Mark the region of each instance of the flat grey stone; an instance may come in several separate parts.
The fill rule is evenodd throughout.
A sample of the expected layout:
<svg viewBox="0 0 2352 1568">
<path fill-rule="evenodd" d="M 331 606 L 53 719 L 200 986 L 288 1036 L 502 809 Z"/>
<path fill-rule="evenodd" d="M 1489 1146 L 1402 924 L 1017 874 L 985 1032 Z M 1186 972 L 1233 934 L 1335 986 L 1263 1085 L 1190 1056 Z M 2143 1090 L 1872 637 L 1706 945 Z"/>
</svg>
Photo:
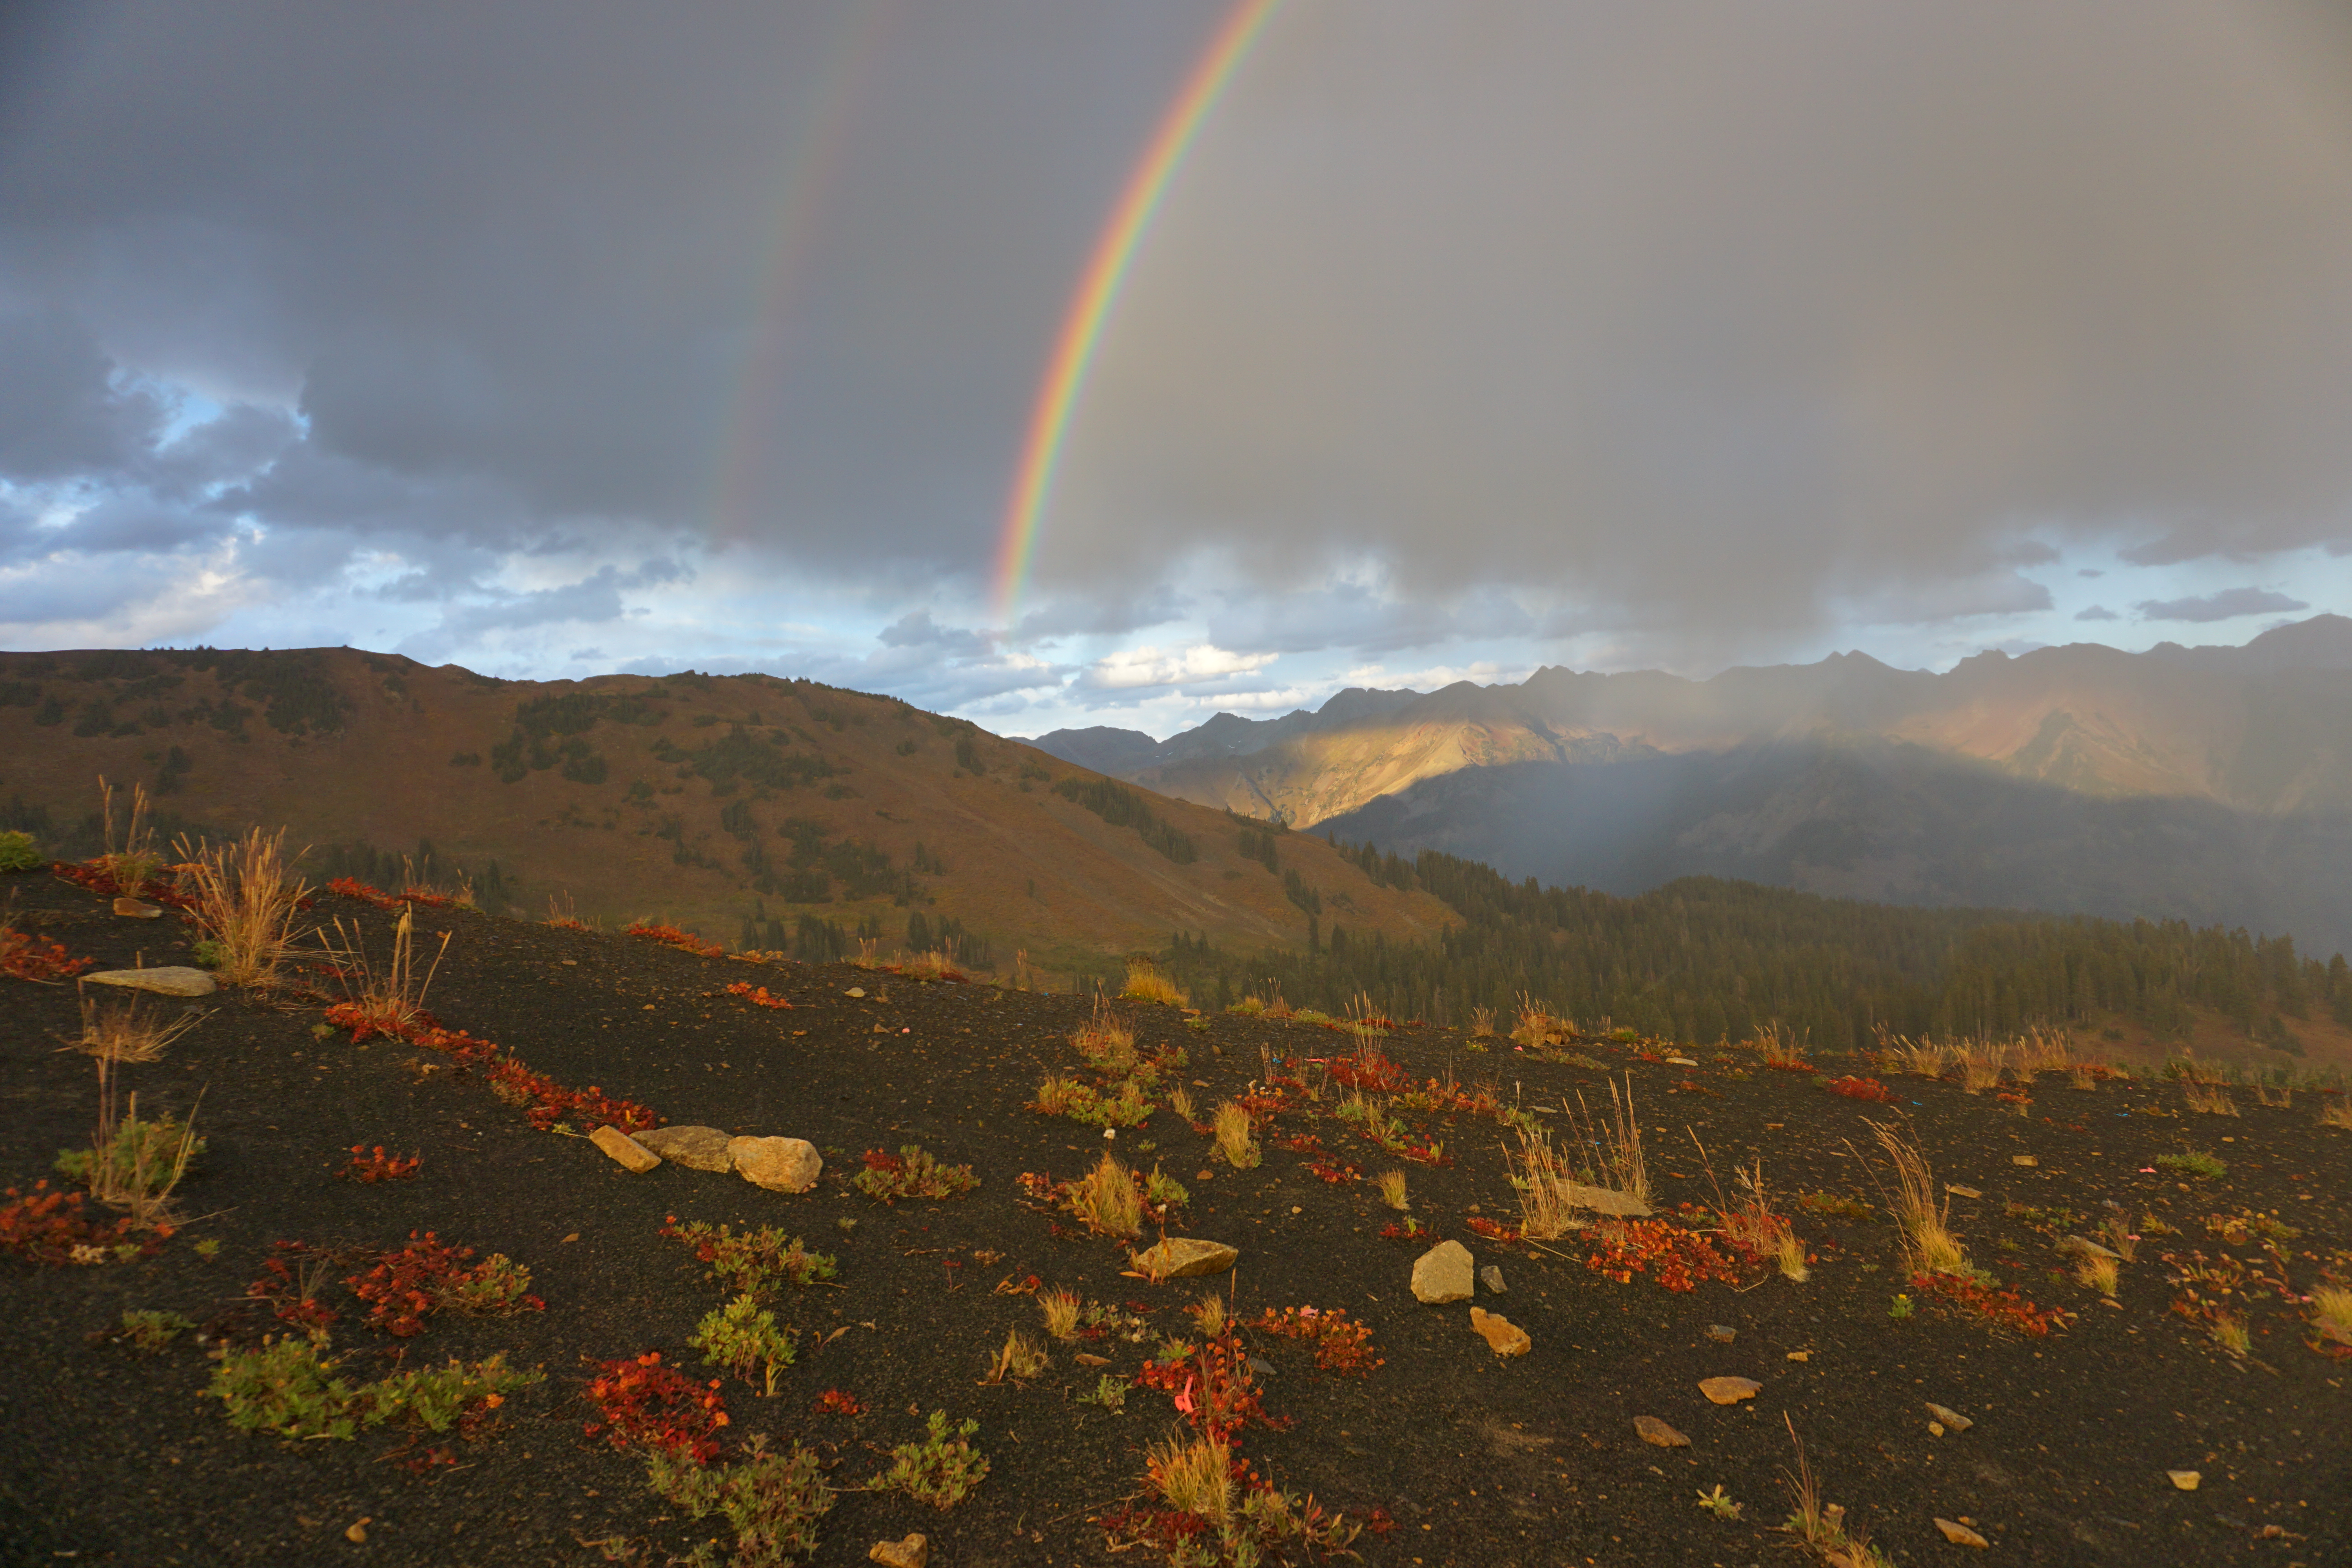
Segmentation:
<svg viewBox="0 0 2352 1568">
<path fill-rule="evenodd" d="M 1633 1195 L 1608 1188 L 1569 1183 L 1561 1184 L 1564 1197 L 1571 1205 L 1591 1209 L 1598 1213 L 1614 1217 L 1649 1217 L 1653 1212 L 1649 1206 Z"/>
<path fill-rule="evenodd" d="M 1503 1274 L 1498 1265 L 1490 1264 L 1480 1268 L 1477 1271 L 1477 1278 L 1480 1285 L 1491 1294 L 1507 1293 Z"/>
<path fill-rule="evenodd" d="M 730 1135 L 718 1129 L 705 1126 L 687 1125 L 660 1127 L 635 1135 L 636 1142 L 663 1159 L 695 1170 L 725 1173 L 734 1167 L 729 1150 Z"/>
<path fill-rule="evenodd" d="M 219 987 L 214 976 L 205 970 L 184 966 L 164 966 L 92 973 L 80 977 L 83 981 L 168 995 L 192 997 L 213 994 Z"/>
</svg>

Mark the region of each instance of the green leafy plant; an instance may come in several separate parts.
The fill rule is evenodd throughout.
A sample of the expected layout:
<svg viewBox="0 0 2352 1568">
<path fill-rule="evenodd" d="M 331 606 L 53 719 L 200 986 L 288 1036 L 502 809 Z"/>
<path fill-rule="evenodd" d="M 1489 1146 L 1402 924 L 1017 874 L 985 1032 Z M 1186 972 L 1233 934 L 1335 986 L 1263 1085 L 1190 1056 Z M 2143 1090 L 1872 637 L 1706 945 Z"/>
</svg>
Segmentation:
<svg viewBox="0 0 2352 1568">
<path fill-rule="evenodd" d="M 207 1146 L 205 1139 L 189 1137 L 189 1130 L 168 1115 L 143 1121 L 137 1116 L 134 1096 L 130 1114 L 114 1123 L 110 1133 L 87 1149 L 60 1151 L 54 1167 L 63 1175 L 84 1184 L 103 1202 L 112 1194 L 160 1196 L 175 1184 L 185 1166 L 181 1158 L 183 1142 L 188 1162 L 202 1154 Z"/>
<path fill-rule="evenodd" d="M 698 1465 L 688 1452 L 659 1448 L 646 1456 L 648 1484 L 657 1494 L 695 1521 L 721 1513 L 737 1533 L 733 1568 L 768 1568 L 815 1552 L 819 1543 L 817 1523 L 833 1505 L 832 1493 L 822 1482 L 817 1455 L 795 1442 L 778 1451 L 770 1452 L 764 1434 L 749 1437 L 743 1461 L 724 1467 Z"/>
<path fill-rule="evenodd" d="M 889 1468 L 864 1482 L 865 1489 L 878 1491 L 898 1490 L 944 1511 L 971 1494 L 989 1473 L 990 1462 L 969 1440 L 980 1428 L 976 1420 L 968 1419 L 951 1426 L 944 1411 L 935 1411 L 929 1418 L 926 1438 L 895 1446 Z"/>
<path fill-rule="evenodd" d="M 1096 1405 L 1115 1413 L 1123 1411 L 1129 1385 L 1127 1382 L 1106 1373 L 1100 1376 L 1095 1389 L 1076 1396 L 1078 1403 Z"/>
<path fill-rule="evenodd" d="M 1893 1297 L 1888 1312 L 1889 1318 L 1895 1320 L 1907 1320 L 1915 1314 L 1915 1306 L 1907 1294 L 1898 1293 Z"/>
<path fill-rule="evenodd" d="M 41 868 L 47 862 L 39 853 L 32 836 L 23 831 L 0 832 L 0 873 L 30 871 Z"/>
<path fill-rule="evenodd" d="M 359 1429 L 404 1416 L 435 1432 L 446 1431 L 475 1411 L 496 1409 L 509 1391 L 538 1384 L 544 1373 L 508 1368 L 499 1354 L 471 1365 L 452 1361 L 446 1367 L 419 1370 L 355 1387 L 336 1374 L 340 1363 L 328 1357 L 325 1334 L 266 1341 L 258 1349 L 226 1353 L 215 1369 L 207 1394 L 223 1400 L 231 1423 L 241 1430 L 270 1433 L 290 1438 L 350 1440 Z"/>
<path fill-rule="evenodd" d="M 867 1195 L 886 1204 L 909 1197 L 949 1199 L 975 1189 L 981 1183 L 969 1165 L 946 1166 L 917 1144 L 908 1144 L 895 1156 L 872 1149 L 863 1155 L 864 1169 L 853 1177 L 853 1185 Z"/>
<path fill-rule="evenodd" d="M 166 1349 L 179 1334 L 196 1326 L 189 1320 L 171 1311 L 145 1310 L 125 1310 L 121 1315 L 122 1330 L 121 1336 L 143 1352 L 155 1353 Z"/>
<path fill-rule="evenodd" d="M 371 1406 L 370 1425 L 400 1416 L 436 1433 L 446 1432 L 474 1413 L 497 1410 L 509 1392 L 544 1381 L 542 1372 L 508 1368 L 502 1353 L 495 1353 L 484 1361 L 467 1364 L 453 1359 L 442 1367 L 419 1369 L 365 1385 L 359 1392 Z"/>
<path fill-rule="evenodd" d="M 2154 1161 L 2157 1165 L 2178 1173 L 2210 1179 L 2219 1179 L 2227 1173 L 2226 1163 L 2208 1152 L 2190 1151 L 2186 1152 L 2160 1155 Z"/>
<path fill-rule="evenodd" d="M 1710 1492 L 1697 1493 L 1696 1505 L 1719 1518 L 1737 1521 L 1742 1516 L 1744 1506 L 1729 1497 L 1718 1482 Z"/>
<path fill-rule="evenodd" d="M 730 1286 L 735 1292 L 767 1300 L 782 1282 L 803 1286 L 835 1277 L 837 1258 L 807 1250 L 803 1242 L 776 1227 L 762 1226 L 735 1235 L 725 1223 L 714 1227 L 700 1220 L 680 1226 L 674 1215 L 667 1217 L 660 1234 L 693 1247 L 697 1258 L 709 1266 L 709 1276 Z"/>
<path fill-rule="evenodd" d="M 764 1394 L 773 1396 L 780 1370 L 793 1363 L 797 1343 L 792 1330 L 779 1327 L 772 1314 L 761 1308 L 758 1299 L 749 1294 L 738 1294 L 723 1308 L 705 1315 L 688 1343 L 703 1352 L 706 1363 L 727 1368 L 748 1382 L 752 1380 L 754 1367 L 763 1369 Z"/>
</svg>

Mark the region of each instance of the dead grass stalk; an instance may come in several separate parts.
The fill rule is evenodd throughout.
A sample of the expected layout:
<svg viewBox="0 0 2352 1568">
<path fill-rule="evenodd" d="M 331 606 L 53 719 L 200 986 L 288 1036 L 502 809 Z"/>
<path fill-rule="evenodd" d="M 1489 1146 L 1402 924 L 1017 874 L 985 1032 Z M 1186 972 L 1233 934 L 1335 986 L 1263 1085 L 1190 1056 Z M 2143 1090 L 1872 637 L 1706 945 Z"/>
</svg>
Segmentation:
<svg viewBox="0 0 2352 1568">
<path fill-rule="evenodd" d="M 1887 1204 L 1900 1227 L 1905 1251 L 1914 1273 L 1962 1273 L 1969 1268 L 1965 1250 L 1948 1226 L 1948 1199 L 1938 1205 L 1931 1170 L 1920 1150 L 1892 1127 L 1873 1121 L 1869 1123 L 1893 1167 L 1896 1186 Z"/>
<path fill-rule="evenodd" d="M 311 889 L 295 872 L 283 848 L 285 831 L 267 835 L 257 826 L 241 840 L 213 846 L 200 839 L 192 846 L 184 838 L 174 843 L 190 900 L 189 911 L 216 950 L 214 967 L 221 978 L 234 984 L 262 987 L 274 984 L 278 970 L 295 946 L 294 925 L 301 901 Z"/>
</svg>

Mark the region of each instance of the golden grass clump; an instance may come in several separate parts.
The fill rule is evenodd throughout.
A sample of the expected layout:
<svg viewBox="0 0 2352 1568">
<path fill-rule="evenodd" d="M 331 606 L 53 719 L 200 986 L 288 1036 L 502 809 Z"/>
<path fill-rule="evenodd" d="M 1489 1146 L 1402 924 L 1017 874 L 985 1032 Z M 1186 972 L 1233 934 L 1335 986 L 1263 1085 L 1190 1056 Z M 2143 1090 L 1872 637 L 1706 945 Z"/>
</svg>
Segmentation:
<svg viewBox="0 0 2352 1568">
<path fill-rule="evenodd" d="M 1522 1236 L 1536 1241 L 1555 1239 L 1578 1226 L 1571 1193 L 1575 1184 L 1570 1170 L 1541 1128 L 1522 1128 L 1518 1130 L 1520 1151 L 1517 1157 L 1506 1156 L 1514 1168 L 1510 1180 L 1519 1194 Z M 1398 1195 L 1402 1197 L 1403 1181 L 1402 1173 L 1396 1173 Z M 1402 1209 L 1401 1201 L 1391 1205 Z"/>
<path fill-rule="evenodd" d="M 1902 1234 L 1906 1255 L 1915 1273 L 1964 1273 L 1969 1267 L 1965 1250 L 1948 1226 L 1948 1199 L 1939 1205 L 1931 1171 L 1922 1152 L 1892 1127 L 1872 1122 L 1873 1131 L 1894 1168 L 1896 1189 L 1889 1204 Z"/>
<path fill-rule="evenodd" d="M 1189 1310 L 1204 1339 L 1215 1339 L 1223 1332 L 1228 1321 L 1228 1310 L 1224 1296 L 1213 1289 L 1204 1293 L 1195 1306 Z"/>
<path fill-rule="evenodd" d="M 1219 1541 L 1227 1533 L 1232 1513 L 1234 1489 L 1230 1447 L 1213 1436 L 1202 1436 L 1187 1442 L 1178 1438 L 1152 1444 L 1147 1450 L 1148 1474 L 1151 1485 L 1171 1510 L 1206 1520 Z"/>
<path fill-rule="evenodd" d="M 1792 1509 L 1785 1528 L 1826 1568 L 1894 1568 L 1892 1560 L 1872 1543 L 1859 1527 L 1848 1527 L 1843 1506 L 1823 1502 L 1818 1482 L 1811 1471 L 1800 1439 L 1795 1436 L 1792 1421 L 1784 1412 L 1784 1419 L 1797 1450 L 1797 1471 L 1783 1473 Z"/>
<path fill-rule="evenodd" d="M 2311 1291 L 2312 1325 L 2321 1336 L 2337 1344 L 2352 1345 L 2352 1289 L 2326 1285 L 2315 1285 Z"/>
<path fill-rule="evenodd" d="M 1150 960 L 1134 959 L 1128 962 L 1125 982 L 1120 992 L 1121 998 L 1153 1004 L 1160 1004 L 1181 1008 L 1187 1005 L 1187 995 Z"/>
<path fill-rule="evenodd" d="M 2352 1131 L 2352 1100 L 2332 1095 L 2322 1105 L 2319 1120 L 2322 1125 Z"/>
<path fill-rule="evenodd" d="M 1071 1034 L 1070 1042 L 1096 1070 L 1121 1078 L 1133 1071 L 1139 1059 L 1132 1030 L 1104 1010 L 1098 997 L 1093 1016 Z"/>
<path fill-rule="evenodd" d="M 2236 1358 L 2242 1358 L 2251 1352 L 2251 1333 L 2243 1319 L 2234 1313 L 2221 1312 L 2215 1315 L 2210 1325 L 2210 1331 L 2212 1338 L 2226 1352 Z"/>
<path fill-rule="evenodd" d="M 1473 1006 L 1471 1013 L 1470 1037 L 1474 1038 L 1485 1038 L 1493 1037 L 1495 1033 L 1496 1014 L 1494 1008 L 1484 1006 Z"/>
<path fill-rule="evenodd" d="M 1538 1046 L 1560 1043 L 1570 1031 L 1563 1021 L 1549 1013 L 1548 1005 L 1523 993 L 1517 1002 L 1515 1025 L 1508 1037 L 1521 1046 Z"/>
<path fill-rule="evenodd" d="M 194 1027 L 205 1014 L 192 1009 L 169 1017 L 137 996 L 120 1003 L 100 1002 L 85 994 L 80 1001 L 80 1033 L 70 1047 L 110 1062 L 147 1063 L 158 1060 L 170 1044 Z"/>
<path fill-rule="evenodd" d="M 332 921 L 333 941 L 321 931 L 319 938 L 341 976 L 348 999 L 363 1013 L 370 1026 L 388 1035 L 404 1035 L 421 1018 L 424 1000 L 453 934 L 445 931 L 430 963 L 420 973 L 417 969 L 412 910 L 404 906 L 394 926 L 392 954 L 388 965 L 379 971 L 367 957 L 357 923 L 346 930 L 339 917 Z"/>
<path fill-rule="evenodd" d="M 2103 1243 L 2124 1261 L 2135 1259 L 2138 1238 L 2132 1231 L 2127 1220 L 2119 1215 L 2110 1215 L 2102 1226 Z"/>
<path fill-rule="evenodd" d="M 2184 1083 L 2184 1100 L 2189 1109 L 2195 1113 L 2236 1117 L 2242 1115 L 2226 1089 L 2216 1084 L 2191 1080 Z"/>
<path fill-rule="evenodd" d="M 1400 1168 L 1380 1173 L 1375 1178 L 1375 1184 L 1382 1202 L 1389 1207 L 1401 1212 L 1407 1211 L 1410 1206 L 1407 1191 L 1407 1173 Z"/>
<path fill-rule="evenodd" d="M 2012 1047 L 2018 1077 L 2030 1080 L 2039 1073 L 2068 1070 L 2073 1066 L 2074 1058 L 2070 1039 L 2063 1031 L 2031 1028 Z"/>
<path fill-rule="evenodd" d="M 190 900 L 188 911 L 215 950 L 210 963 L 221 979 L 234 984 L 260 987 L 270 984 L 295 945 L 294 925 L 300 902 L 311 890 L 294 871 L 283 849 L 284 829 L 271 836 L 255 827 L 241 840 L 217 846 L 181 839 L 174 846 L 184 863 L 178 868 Z"/>
<path fill-rule="evenodd" d="M 2004 1078 L 2008 1053 L 2004 1047 L 1989 1042 L 1965 1041 L 1952 1048 L 1964 1091 L 1973 1094 L 1999 1087 Z"/>
<path fill-rule="evenodd" d="M 1002 1384 L 1009 1378 L 1024 1381 L 1037 1376 L 1048 1363 L 1047 1352 L 1016 1327 L 1009 1331 L 1007 1338 L 992 1361 L 989 1373 L 982 1382 L 991 1384 Z"/>
<path fill-rule="evenodd" d="M 1188 1089 L 1179 1087 L 1170 1089 L 1167 1099 L 1169 1109 L 1188 1124 L 1197 1121 L 1197 1108 Z"/>
<path fill-rule="evenodd" d="M 2078 1062 L 2069 1065 L 2070 1084 L 2075 1089 L 2089 1091 L 2095 1091 L 2098 1080 L 2091 1068 L 2091 1064 Z"/>
<path fill-rule="evenodd" d="M 1081 1310 L 1081 1300 L 1077 1294 L 1058 1288 L 1042 1292 L 1036 1298 L 1047 1333 L 1055 1340 L 1067 1341 L 1075 1337 Z"/>
<path fill-rule="evenodd" d="M 2275 1084 L 2266 1081 L 2256 1081 L 2255 1089 L 2258 1102 L 2266 1107 L 2285 1109 L 2292 1107 L 2292 1089 L 2284 1083 Z"/>
<path fill-rule="evenodd" d="M 2119 1280 L 2120 1266 L 2116 1258 L 2093 1254 L 2084 1258 L 2074 1273 L 2077 1282 L 2109 1299 L 2116 1296 Z"/>
<path fill-rule="evenodd" d="M 1141 1234 L 1142 1201 L 1132 1172 L 1107 1152 L 1088 1175 L 1071 1184 L 1067 1196 L 1070 1211 L 1091 1228 L 1103 1235 L 1127 1239 Z"/>
<path fill-rule="evenodd" d="M 1228 1100 L 1219 1103 L 1213 1113 L 1213 1134 L 1219 1153 L 1235 1169 L 1251 1169 L 1258 1165 L 1262 1157 L 1261 1148 L 1253 1137 L 1253 1125 L 1248 1112 L 1234 1101 Z"/>
<path fill-rule="evenodd" d="M 1622 1094 L 1613 1079 L 1610 1083 L 1612 1108 L 1610 1121 L 1601 1123 L 1585 1105 L 1580 1089 L 1578 1096 L 1579 1111 L 1568 1114 L 1579 1145 L 1591 1152 L 1597 1183 L 1649 1205 L 1653 1194 L 1644 1160 L 1641 1131 L 1634 1107 L 1630 1072 Z"/>
<path fill-rule="evenodd" d="M 1949 1048 L 1928 1038 L 1915 1042 L 1906 1037 L 1897 1037 L 1891 1048 L 1903 1071 L 1931 1079 L 1940 1078 L 1945 1067 Z"/>
<path fill-rule="evenodd" d="M 155 849 L 153 831 L 148 821 L 150 801 L 144 786 L 134 783 L 125 830 L 117 837 L 114 787 L 103 776 L 100 776 L 105 850 L 97 864 L 111 881 L 118 895 L 136 898 L 163 868 L 163 858 Z"/>
</svg>

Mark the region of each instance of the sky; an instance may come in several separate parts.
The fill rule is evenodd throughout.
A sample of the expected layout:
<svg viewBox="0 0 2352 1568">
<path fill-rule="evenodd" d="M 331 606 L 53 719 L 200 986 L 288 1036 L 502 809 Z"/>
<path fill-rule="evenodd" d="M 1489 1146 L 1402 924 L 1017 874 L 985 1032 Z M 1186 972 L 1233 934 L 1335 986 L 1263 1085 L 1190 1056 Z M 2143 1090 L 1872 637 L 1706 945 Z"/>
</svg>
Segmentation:
<svg viewBox="0 0 2352 1568">
<path fill-rule="evenodd" d="M 1906 668 L 2070 641 L 2236 643 L 2352 595 L 2352 21 L 2328 5 L 1925 0 L 1921 4 L 1342 0 L 855 0 L 818 3 L 20 3 L 0 10 L 0 647 L 359 646 L 514 678 L 756 669 L 891 694 L 1014 735 L 1101 722 L 1167 735 L 1221 710 L 1275 715 L 1349 686 L 1517 680 L 1542 665 L 1711 672 L 1857 649 Z M 1027 456 L 1050 447 L 1028 571 L 1003 572 Z M 1056 366 L 1074 367 L 1065 419 L 1044 419 Z M 1100 331 L 1073 336 L 1093 279 Z"/>
</svg>

